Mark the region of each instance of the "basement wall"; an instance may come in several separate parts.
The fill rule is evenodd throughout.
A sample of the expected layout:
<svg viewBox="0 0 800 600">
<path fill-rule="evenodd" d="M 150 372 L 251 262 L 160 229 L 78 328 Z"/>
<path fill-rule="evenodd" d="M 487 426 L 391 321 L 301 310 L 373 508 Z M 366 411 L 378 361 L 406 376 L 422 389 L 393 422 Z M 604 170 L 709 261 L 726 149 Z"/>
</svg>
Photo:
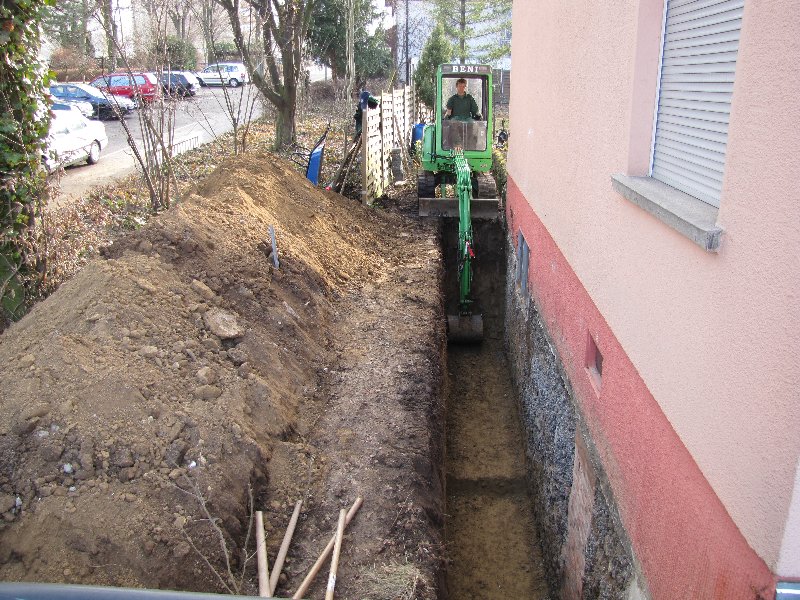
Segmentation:
<svg viewBox="0 0 800 600">
<path fill-rule="evenodd" d="M 651 598 L 657 600 L 688 598 L 723 600 L 766 600 L 774 597 L 775 578 L 761 558 L 751 548 L 691 456 L 560 249 L 511 176 L 506 207 L 508 258 L 506 337 L 527 438 L 530 479 L 533 486 L 545 562 L 553 592 L 562 598 Z M 519 260 L 523 239 L 530 250 L 524 266 Z"/>
<path fill-rule="evenodd" d="M 522 285 L 518 251 L 509 234 L 507 241 L 506 337 L 515 385 L 519 395 L 519 407 L 526 434 L 527 469 L 549 588 L 555 596 L 565 598 L 642 598 L 634 556 L 618 515 L 613 495 L 585 426 L 584 418 L 577 409 L 571 386 L 534 302 Z"/>
</svg>

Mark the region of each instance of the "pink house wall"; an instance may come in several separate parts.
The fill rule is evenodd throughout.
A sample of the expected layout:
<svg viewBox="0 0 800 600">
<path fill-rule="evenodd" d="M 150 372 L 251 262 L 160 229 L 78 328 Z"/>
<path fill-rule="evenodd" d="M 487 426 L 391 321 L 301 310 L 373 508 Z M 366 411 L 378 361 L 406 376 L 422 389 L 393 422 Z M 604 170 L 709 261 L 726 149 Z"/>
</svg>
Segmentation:
<svg viewBox="0 0 800 600">
<path fill-rule="evenodd" d="M 573 3 L 556 0 L 515 1 L 508 216 L 514 235 L 520 226 L 531 248 L 530 285 L 569 373 L 581 381 L 588 336 L 592 335 L 605 359 L 601 394 L 573 381 L 621 507 L 622 515 L 655 597 L 680 598 L 658 572 L 696 571 L 684 585 L 700 585 L 702 570 L 710 569 L 709 597 L 731 598 L 729 578 L 767 585 L 770 571 L 782 576 L 800 576 L 800 558 L 791 543 L 800 536 L 800 501 L 792 499 L 800 450 L 800 199 L 800 17 L 795 0 L 777 0 L 767 3 L 746 0 L 733 100 L 725 174 L 718 224 L 725 230 L 719 254 L 710 254 L 611 190 L 611 174 L 645 175 L 649 157 L 663 2 L 654 0 Z M 694 566 L 684 564 L 680 548 L 695 542 Z"/>
</svg>

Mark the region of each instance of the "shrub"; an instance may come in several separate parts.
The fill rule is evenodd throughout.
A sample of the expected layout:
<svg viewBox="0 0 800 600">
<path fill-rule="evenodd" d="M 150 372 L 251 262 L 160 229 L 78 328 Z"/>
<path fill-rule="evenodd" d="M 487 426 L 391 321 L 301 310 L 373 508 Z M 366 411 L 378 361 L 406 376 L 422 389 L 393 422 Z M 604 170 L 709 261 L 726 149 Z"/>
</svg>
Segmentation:
<svg viewBox="0 0 800 600">
<path fill-rule="evenodd" d="M 158 62 L 172 70 L 195 70 L 197 67 L 197 51 L 194 45 L 188 41 L 175 36 L 167 36 L 162 45 L 154 50 L 154 54 L 158 57 Z"/>
<path fill-rule="evenodd" d="M 44 193 L 45 177 L 41 164 L 50 118 L 45 91 L 53 75 L 37 58 L 40 45 L 41 25 L 45 12 L 55 4 L 55 0 L 28 0 L 24 2 L 0 3 L 0 314 L 3 322 L 20 317 L 24 311 L 24 277 L 36 273 L 36 243 L 34 227 L 39 198 Z"/>
<path fill-rule="evenodd" d="M 98 67 L 95 60 L 82 55 L 75 49 L 63 47 L 54 51 L 50 60 L 50 67 L 58 81 L 85 81 L 91 79 L 93 75 L 98 74 Z"/>
</svg>

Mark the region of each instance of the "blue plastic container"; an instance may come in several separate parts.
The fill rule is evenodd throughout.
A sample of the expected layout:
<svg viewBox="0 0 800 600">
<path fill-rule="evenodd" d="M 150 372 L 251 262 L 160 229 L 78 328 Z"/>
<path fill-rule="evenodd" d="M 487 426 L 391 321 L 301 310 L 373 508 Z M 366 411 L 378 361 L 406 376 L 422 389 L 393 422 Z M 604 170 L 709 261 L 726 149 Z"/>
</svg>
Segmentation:
<svg viewBox="0 0 800 600">
<path fill-rule="evenodd" d="M 412 133 L 412 147 L 417 143 L 415 142 L 422 140 L 423 136 L 423 132 L 425 125 L 424 123 L 419 123 L 414 126 Z"/>
</svg>

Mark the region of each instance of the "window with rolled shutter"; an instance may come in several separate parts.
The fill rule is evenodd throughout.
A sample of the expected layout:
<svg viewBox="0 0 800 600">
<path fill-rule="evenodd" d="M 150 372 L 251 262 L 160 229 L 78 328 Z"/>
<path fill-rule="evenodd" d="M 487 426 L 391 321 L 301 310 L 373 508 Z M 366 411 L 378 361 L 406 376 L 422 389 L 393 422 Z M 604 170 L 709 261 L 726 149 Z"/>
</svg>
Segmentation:
<svg viewBox="0 0 800 600">
<path fill-rule="evenodd" d="M 728 131 L 728 126 L 744 0 L 667 0 L 657 113 L 651 167 L 652 177 L 714 206 L 719 207 Z"/>
</svg>

